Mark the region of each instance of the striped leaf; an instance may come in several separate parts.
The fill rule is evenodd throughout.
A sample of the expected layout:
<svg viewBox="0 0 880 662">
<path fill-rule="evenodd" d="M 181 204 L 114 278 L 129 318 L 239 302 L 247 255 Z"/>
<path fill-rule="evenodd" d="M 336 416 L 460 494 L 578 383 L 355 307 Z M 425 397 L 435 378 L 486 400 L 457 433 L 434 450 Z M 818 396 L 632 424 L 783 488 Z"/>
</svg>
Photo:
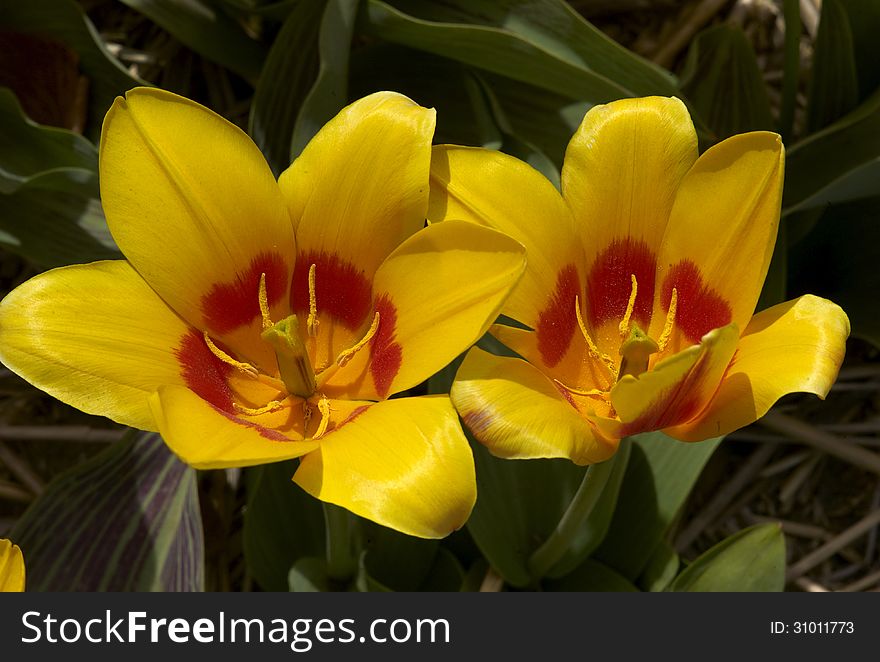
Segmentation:
<svg viewBox="0 0 880 662">
<path fill-rule="evenodd" d="M 177 460 L 156 433 L 132 433 L 112 447 L 55 479 L 18 522 L 10 535 L 21 548 L 26 559 L 29 591 L 201 591 L 204 583 L 204 545 L 195 471 Z"/>
</svg>

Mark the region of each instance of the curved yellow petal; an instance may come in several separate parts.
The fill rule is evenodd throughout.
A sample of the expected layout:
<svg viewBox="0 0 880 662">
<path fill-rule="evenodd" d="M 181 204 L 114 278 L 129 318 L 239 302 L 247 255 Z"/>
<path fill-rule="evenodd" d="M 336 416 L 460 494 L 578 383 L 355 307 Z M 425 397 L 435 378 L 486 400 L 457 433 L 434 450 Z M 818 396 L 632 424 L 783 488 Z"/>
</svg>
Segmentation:
<svg viewBox="0 0 880 662">
<path fill-rule="evenodd" d="M 203 106 L 175 94 L 152 88 L 136 88 L 114 102 L 104 121 L 99 160 L 102 201 L 112 235 L 126 257 L 163 299 L 191 324 L 213 335 L 257 363 L 271 364 L 271 353 L 258 341 L 260 326 L 259 287 L 261 273 L 266 274 L 268 300 L 276 320 L 289 314 L 289 289 L 295 251 L 293 232 L 281 192 L 262 154 L 244 132 Z"/>
<path fill-rule="evenodd" d="M 439 396 L 386 400 L 370 406 L 322 438 L 318 450 L 303 457 L 293 480 L 315 497 L 346 508 L 352 512 L 407 534 L 424 538 L 441 538 L 464 525 L 475 503 L 476 487 L 472 453 L 448 398 Z"/>
<path fill-rule="evenodd" d="M 712 401 L 693 421 L 664 430 L 667 434 L 683 441 L 696 441 L 726 434 L 753 422 L 765 414 L 781 396 L 795 392 L 810 392 L 824 399 L 835 380 L 844 357 L 846 341 L 850 330 L 849 320 L 842 309 L 830 301 L 811 295 L 805 295 L 795 300 L 783 303 L 756 314 L 745 330 L 729 369 Z"/>
<path fill-rule="evenodd" d="M 313 440 L 292 439 L 283 432 L 226 412 L 210 404 L 187 388 L 175 386 L 159 388 L 149 400 L 159 431 L 166 443 L 181 460 L 197 469 L 212 469 L 249 466 L 296 458 L 315 450 L 319 444 Z M 301 413 L 288 410 L 286 415 L 301 419 Z M 277 420 L 279 413 L 271 417 Z"/>
<path fill-rule="evenodd" d="M 568 458 L 580 465 L 602 462 L 616 451 L 618 440 L 603 437 L 548 378 L 531 365 L 517 358 L 501 357 L 473 348 L 469 352 L 459 370 L 451 390 L 451 397 L 465 424 L 475 437 L 496 456 L 515 459 L 552 458 Z"/>
<path fill-rule="evenodd" d="M 8 540 L 4 539 L 0 539 L 0 593 L 5 592 L 23 592 L 25 589 L 25 568 L 22 553 L 19 547 L 13 544 Z"/>
<path fill-rule="evenodd" d="M 654 329 L 662 328 L 674 287 L 677 291 L 676 333 L 681 337 L 673 342 L 673 347 L 694 343 L 707 332 L 733 321 L 743 329 L 752 315 L 766 275 L 775 242 L 779 220 L 784 166 L 784 151 L 779 135 L 771 133 L 755 132 L 731 137 L 706 151 L 699 159 L 681 184 L 660 249 L 658 280 L 656 285 Z"/>
<path fill-rule="evenodd" d="M 393 92 L 377 92 L 349 105 L 319 131 L 279 180 L 296 232 L 300 262 L 309 263 L 335 259 L 360 271 L 368 282 L 379 265 L 400 243 L 423 227 L 427 208 L 430 147 L 435 125 L 435 110 L 421 107 L 406 97 Z"/>
<path fill-rule="evenodd" d="M 714 330 L 702 338 L 701 343 L 660 361 L 651 369 L 637 377 L 625 374 L 611 391 L 611 401 L 623 426 L 622 434 L 629 435 L 665 428 L 688 420 L 703 409 L 712 398 L 736 350 L 739 331 L 734 323 Z"/>
<path fill-rule="evenodd" d="M 34 277 L 11 292 L 0 304 L 0 360 L 15 373 L 62 401 L 90 414 L 102 415 L 124 424 L 147 430 L 157 430 L 148 403 L 148 396 L 161 385 L 185 383 L 181 364 L 177 357 L 183 340 L 190 334 L 190 329 L 125 261 L 105 261 L 91 264 L 57 268 Z"/>
<path fill-rule="evenodd" d="M 348 397 L 375 400 L 417 385 L 445 366 L 480 338 L 497 316 L 505 299 L 525 269 L 525 251 L 517 242 L 494 230 L 462 221 L 448 221 L 429 226 L 410 238 L 389 256 L 376 273 L 373 285 L 375 308 L 379 315 L 378 328 L 363 356 L 369 358 L 368 364 L 353 362 L 327 383 L 330 395 L 334 386 L 346 392 Z"/>
<path fill-rule="evenodd" d="M 465 220 L 492 228 L 508 235 L 526 248 L 528 263 L 524 276 L 504 306 L 505 314 L 532 328 L 538 328 L 542 314 L 546 318 L 548 309 L 552 309 L 560 272 L 570 266 L 575 269 L 578 294 L 584 273 L 582 249 L 574 231 L 570 212 L 556 188 L 542 175 L 527 164 L 513 157 L 488 149 L 442 145 L 433 147 L 431 170 L 431 191 L 428 217 L 432 222 L 450 219 Z M 573 300 L 567 312 L 573 313 Z"/>
</svg>

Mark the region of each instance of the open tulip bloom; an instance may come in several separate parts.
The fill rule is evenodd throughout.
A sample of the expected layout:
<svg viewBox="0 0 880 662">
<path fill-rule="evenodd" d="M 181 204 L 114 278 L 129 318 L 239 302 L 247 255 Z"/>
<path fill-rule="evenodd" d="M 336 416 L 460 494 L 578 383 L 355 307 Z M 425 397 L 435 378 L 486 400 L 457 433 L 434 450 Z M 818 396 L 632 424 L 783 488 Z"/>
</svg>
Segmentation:
<svg viewBox="0 0 880 662">
<path fill-rule="evenodd" d="M 621 437 L 658 429 L 682 441 L 698 441 L 728 433 L 759 418 L 784 394 L 803 390 L 824 397 L 835 380 L 844 354 L 850 324 L 844 312 L 830 301 L 807 295 L 753 314 L 768 269 L 778 229 L 785 155 L 779 136 L 764 131 L 733 136 L 698 156 L 696 133 L 684 104 L 673 98 L 626 99 L 590 109 L 569 145 L 561 175 L 561 194 L 539 173 L 513 157 L 482 149 L 440 145 L 433 150 L 429 220 L 463 219 L 502 231 L 526 246 L 529 266 L 502 312 L 527 328 L 495 324 L 489 331 L 523 358 L 497 357 L 474 347 L 459 370 L 450 395 L 472 433 L 496 455 L 511 458 L 567 457 L 579 464 L 597 463 L 613 455 Z"/>
<path fill-rule="evenodd" d="M 4 539 L 0 539 L 0 592 L 22 592 L 25 588 L 25 568 L 22 553 L 19 547 L 13 544 L 8 540 Z"/>
<path fill-rule="evenodd" d="M 142 429 L 159 431 L 177 456 L 199 469 L 244 466 L 301 457 L 294 481 L 312 495 L 411 535 L 442 538 L 465 522 L 477 496 L 472 455 L 448 396 L 387 398 L 420 384 L 483 335 L 525 267 L 524 248 L 499 232 L 462 221 L 425 226 L 435 113 L 395 93 L 377 93 L 350 105 L 324 127 L 277 182 L 255 144 L 238 128 L 196 103 L 160 90 L 139 88 L 116 100 L 105 120 L 100 149 L 101 196 L 109 227 L 126 260 L 62 267 L 37 276 L 13 291 L 0 305 L 0 360 L 47 393 L 84 411 Z"/>
</svg>

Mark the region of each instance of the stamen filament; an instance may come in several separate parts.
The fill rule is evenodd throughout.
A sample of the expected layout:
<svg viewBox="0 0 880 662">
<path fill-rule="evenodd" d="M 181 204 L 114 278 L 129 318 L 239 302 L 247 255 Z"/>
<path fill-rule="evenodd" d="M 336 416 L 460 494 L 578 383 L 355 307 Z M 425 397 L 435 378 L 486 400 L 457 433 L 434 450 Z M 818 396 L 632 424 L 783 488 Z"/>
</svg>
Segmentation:
<svg viewBox="0 0 880 662">
<path fill-rule="evenodd" d="M 203 332 L 203 337 L 206 344 L 210 351 L 219 359 L 223 362 L 249 375 L 256 377 L 259 375 L 258 370 L 250 364 L 241 362 L 234 359 L 218 347 L 213 342 L 206 332 Z"/>
<path fill-rule="evenodd" d="M 612 358 L 606 354 L 600 352 L 597 346 L 590 336 L 587 330 L 580 312 L 579 297 L 575 297 L 575 309 L 578 326 L 588 346 L 590 356 L 601 361 L 609 371 L 612 376 L 615 375 L 615 371 L 614 362 Z"/>
<path fill-rule="evenodd" d="M 309 336 L 314 337 L 317 335 L 317 329 L 319 322 L 317 316 L 316 287 L 316 264 L 311 264 L 308 274 L 309 304 L 309 314 L 307 320 L 307 330 Z"/>
<path fill-rule="evenodd" d="M 619 325 L 619 331 L 621 336 L 624 337 L 628 336 L 629 332 L 630 322 L 638 292 L 638 286 L 636 276 L 631 273 L 631 291 L 625 313 Z"/>
<path fill-rule="evenodd" d="M 369 329 L 363 338 L 351 347 L 342 351 L 338 356 L 335 363 L 340 367 L 344 367 L 354 356 L 358 352 L 373 338 L 378 329 L 380 321 L 380 313 L 377 311 L 374 316 L 373 320 Z"/>
<path fill-rule="evenodd" d="M 273 400 L 262 407 L 256 408 L 251 408 L 245 407 L 237 403 L 232 403 L 236 411 L 242 414 L 250 416 L 254 416 L 266 413 L 271 413 L 279 410 L 283 408 L 283 401 Z"/>
<path fill-rule="evenodd" d="M 258 297 L 262 320 L 262 329 L 265 330 L 269 328 L 273 325 L 270 315 L 266 284 L 266 274 L 262 273 L 260 277 L 259 292 Z"/>
<path fill-rule="evenodd" d="M 600 389 L 594 389 L 584 390 L 569 386 L 559 380 L 554 378 L 554 383 L 560 387 L 573 394 L 586 397 L 605 396 L 607 392 Z"/>
<path fill-rule="evenodd" d="M 662 352 L 668 344 L 671 337 L 677 311 L 677 289 L 673 287 L 668 311 L 663 330 L 658 341 L 658 351 Z"/>
<path fill-rule="evenodd" d="M 326 396 L 322 396 L 318 403 L 318 408 L 321 415 L 321 420 L 315 434 L 313 435 L 312 439 L 319 439 L 326 433 L 330 420 L 330 407 L 328 398 Z"/>
</svg>

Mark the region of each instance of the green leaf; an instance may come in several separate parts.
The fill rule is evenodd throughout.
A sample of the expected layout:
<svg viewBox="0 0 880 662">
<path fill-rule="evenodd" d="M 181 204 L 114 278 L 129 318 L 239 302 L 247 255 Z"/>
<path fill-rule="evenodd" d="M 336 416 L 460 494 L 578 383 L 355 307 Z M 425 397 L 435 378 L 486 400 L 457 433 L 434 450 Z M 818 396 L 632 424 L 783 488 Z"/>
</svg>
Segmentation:
<svg viewBox="0 0 880 662">
<path fill-rule="evenodd" d="M 97 142 L 104 116 L 116 96 L 123 94 L 127 90 L 146 83 L 130 75 L 107 50 L 97 32 L 78 4 L 72 0 L 0 0 L 0 29 L 46 36 L 64 43 L 80 56 L 80 70 L 89 78 L 89 100 L 86 136 Z"/>
<path fill-rule="evenodd" d="M 787 228 L 790 217 L 781 220 L 772 257 L 757 305 L 756 310 L 760 311 L 787 300 L 788 266 L 787 262 L 788 247 Z"/>
<path fill-rule="evenodd" d="M 291 479 L 296 469 L 296 462 L 290 461 L 265 465 L 247 470 L 248 502 L 244 517 L 243 538 L 244 557 L 248 570 L 262 589 L 269 591 L 288 591 L 289 572 L 296 562 L 305 557 L 324 557 L 326 550 L 324 516 L 321 504 L 293 483 Z"/>
<path fill-rule="evenodd" d="M 319 557 L 305 557 L 298 560 L 289 571 L 289 592 L 329 592 L 337 588 L 327 574 L 326 559 Z"/>
<path fill-rule="evenodd" d="M 22 549 L 27 563 L 28 589 L 36 591 L 201 591 L 204 587 L 203 535 L 195 471 L 177 460 L 157 434 L 131 432 L 123 440 L 55 479 L 15 525 L 10 535 Z"/>
<path fill-rule="evenodd" d="M 359 579 L 359 583 L 368 590 L 417 591 L 429 574 L 439 550 L 439 541 L 411 537 L 383 526 L 361 519 L 361 527 L 364 537 L 364 552 L 361 557 L 361 567 L 362 575 Z"/>
<path fill-rule="evenodd" d="M 673 581 L 668 590 L 678 592 L 778 592 L 783 590 L 785 582 L 785 541 L 779 524 L 760 524 L 741 531 L 717 544 L 694 561 Z"/>
<path fill-rule="evenodd" d="M 827 126 L 855 108 L 859 101 L 858 77 L 856 69 L 853 38 L 847 13 L 841 0 L 823 0 L 819 25 L 816 40 L 807 110 L 807 130 L 813 132 Z"/>
<path fill-rule="evenodd" d="M 848 16 L 853 42 L 853 52 L 858 79 L 859 99 L 863 100 L 867 98 L 880 87 L 880 69 L 877 65 L 877 36 L 880 31 L 880 8 L 875 0 L 847 0 L 841 4 Z"/>
<path fill-rule="evenodd" d="M 589 592 L 638 592 L 639 590 L 635 585 L 610 567 L 593 559 L 586 559 L 579 567 L 563 578 L 554 580 L 545 580 L 544 585 L 545 590 L 552 591 Z"/>
<path fill-rule="evenodd" d="M 762 76 L 752 47 L 741 28 L 723 24 L 708 28 L 698 34 L 690 48 L 681 83 L 681 89 L 692 105 L 714 134 L 714 138 L 718 140 L 743 132 L 772 128 L 773 122 L 770 106 Z"/>
<path fill-rule="evenodd" d="M 633 581 L 642 574 L 655 550 L 666 534 L 668 528 L 683 505 L 702 469 L 721 439 L 717 438 L 697 443 L 686 443 L 673 440 L 661 432 L 653 432 L 636 436 L 611 526 L 602 544 L 594 555 L 595 559 L 605 563 Z"/>
<path fill-rule="evenodd" d="M 778 128 L 784 142 L 788 141 L 792 134 L 799 82 L 800 70 L 800 43 L 802 31 L 799 0 L 783 0 L 783 6 L 785 30 L 784 43 L 784 67 L 781 104 Z"/>
<path fill-rule="evenodd" d="M 142 13 L 193 50 L 249 80 L 255 80 L 259 75 L 266 53 L 263 45 L 248 35 L 240 25 L 212 3 L 204 0 L 121 0 L 128 6 Z"/>
<path fill-rule="evenodd" d="M 661 540 L 648 562 L 644 571 L 637 582 L 645 591 L 654 592 L 663 591 L 673 580 L 678 572 L 680 565 L 680 560 L 677 553 L 670 543 L 665 540 Z"/>
<path fill-rule="evenodd" d="M 811 293 L 828 298 L 842 306 L 850 318 L 853 334 L 868 340 L 880 348 L 880 309 L 877 304 L 877 294 L 880 290 L 880 271 L 877 267 L 876 251 L 872 249 L 880 244 L 880 196 L 829 207 L 819 219 L 811 233 L 799 242 L 791 246 L 789 251 L 791 287 L 790 295 Z"/>
<path fill-rule="evenodd" d="M 617 44 L 586 21 L 562 0 L 527 0 L 477 1 L 451 0 L 442 4 L 423 0 L 399 0 L 391 4 L 376 0 L 368 0 L 362 16 L 364 31 L 373 36 L 447 57 L 573 98 L 599 103 L 619 98 L 652 94 L 675 94 L 674 80 L 671 75 Z"/>
</svg>

